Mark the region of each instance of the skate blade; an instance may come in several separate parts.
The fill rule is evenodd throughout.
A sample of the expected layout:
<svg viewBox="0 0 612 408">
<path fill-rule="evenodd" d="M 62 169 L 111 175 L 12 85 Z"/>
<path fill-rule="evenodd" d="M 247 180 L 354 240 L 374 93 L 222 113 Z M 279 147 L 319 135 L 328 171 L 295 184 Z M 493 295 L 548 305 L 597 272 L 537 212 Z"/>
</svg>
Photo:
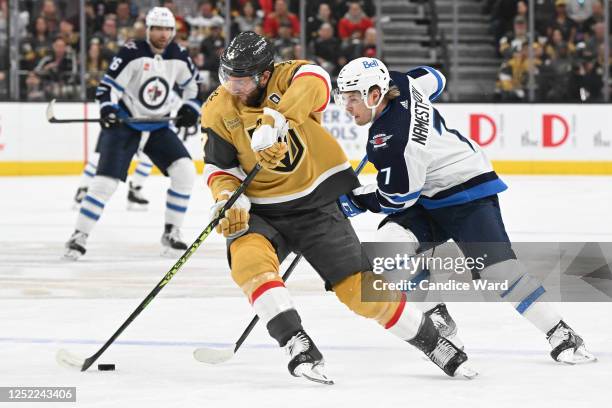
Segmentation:
<svg viewBox="0 0 612 408">
<path fill-rule="evenodd" d="M 182 256 L 185 251 L 186 250 L 181 250 L 175 249 L 168 247 L 164 247 L 161 251 L 160 256 L 166 258 L 176 259 Z"/>
<path fill-rule="evenodd" d="M 307 363 L 298 365 L 295 370 L 295 376 L 302 377 L 316 383 L 327 385 L 334 385 L 334 381 L 330 379 L 324 374 L 321 371 L 322 367 L 321 365 L 313 366 Z"/>
<path fill-rule="evenodd" d="M 478 376 L 480 374 L 479 373 L 464 363 L 458 367 L 454 374 L 454 377 L 460 377 L 460 376 L 465 378 L 471 380 Z"/>
<path fill-rule="evenodd" d="M 140 204 L 136 203 L 128 202 L 127 206 L 127 210 L 129 211 L 140 212 L 144 212 L 148 211 L 148 204 Z"/>
<path fill-rule="evenodd" d="M 68 261 L 73 262 L 78 260 L 83 254 L 75 250 L 68 250 L 62 257 L 61 259 L 65 261 Z"/>
<path fill-rule="evenodd" d="M 557 361 L 563 364 L 568 365 L 578 365 L 592 363 L 597 362 L 597 358 L 592 354 L 583 348 L 579 348 L 578 350 L 574 351 L 571 349 L 566 350 L 557 356 Z"/>
</svg>

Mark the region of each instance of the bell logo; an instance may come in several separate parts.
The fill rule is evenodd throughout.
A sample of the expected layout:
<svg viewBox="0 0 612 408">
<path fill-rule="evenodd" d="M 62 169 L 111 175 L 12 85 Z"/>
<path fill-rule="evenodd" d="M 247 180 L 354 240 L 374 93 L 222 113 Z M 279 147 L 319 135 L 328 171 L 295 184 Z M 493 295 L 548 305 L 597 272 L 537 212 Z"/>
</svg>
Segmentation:
<svg viewBox="0 0 612 408">
<path fill-rule="evenodd" d="M 484 147 L 493 143 L 496 138 L 497 134 L 497 129 L 495 121 L 488 115 L 484 114 L 470 114 L 470 137 L 480 145 Z M 484 126 L 487 132 L 482 131 Z"/>
<path fill-rule="evenodd" d="M 569 126 L 565 118 L 556 114 L 544 114 L 542 119 L 543 147 L 557 147 L 565 143 L 569 136 Z M 559 138 L 560 133 L 563 136 Z M 561 128 L 563 132 L 560 132 Z"/>
<path fill-rule="evenodd" d="M 362 61 L 363 66 L 367 69 L 379 66 L 376 60 L 372 60 L 370 61 Z"/>
</svg>

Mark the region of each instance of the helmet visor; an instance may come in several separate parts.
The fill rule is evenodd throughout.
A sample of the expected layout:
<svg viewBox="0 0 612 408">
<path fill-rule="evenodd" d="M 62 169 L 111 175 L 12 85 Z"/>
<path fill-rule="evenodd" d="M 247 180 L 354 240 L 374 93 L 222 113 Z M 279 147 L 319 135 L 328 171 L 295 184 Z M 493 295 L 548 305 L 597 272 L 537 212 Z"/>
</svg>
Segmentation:
<svg viewBox="0 0 612 408">
<path fill-rule="evenodd" d="M 342 92 L 339 88 L 335 88 L 333 92 L 333 96 L 335 104 L 341 107 L 346 107 L 354 105 L 360 103 L 363 99 L 359 91 Z"/>
<path fill-rule="evenodd" d="M 245 95 L 249 94 L 254 91 L 257 87 L 258 81 L 258 75 L 252 76 L 238 77 L 229 75 L 223 68 L 220 68 L 219 73 L 219 80 L 222 86 L 227 90 L 233 95 Z"/>
</svg>

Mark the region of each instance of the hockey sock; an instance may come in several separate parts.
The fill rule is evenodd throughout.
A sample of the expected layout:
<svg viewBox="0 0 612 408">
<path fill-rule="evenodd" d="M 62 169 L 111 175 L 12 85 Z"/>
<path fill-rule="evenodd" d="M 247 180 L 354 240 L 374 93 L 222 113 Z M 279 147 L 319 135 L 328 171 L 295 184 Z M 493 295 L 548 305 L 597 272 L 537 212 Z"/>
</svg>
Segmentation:
<svg viewBox="0 0 612 408">
<path fill-rule="evenodd" d="M 167 170 L 169 176 L 171 180 L 170 188 L 167 191 L 167 195 L 165 217 L 165 223 L 180 227 L 183 222 L 184 216 L 187 210 L 191 192 L 195 179 L 195 169 L 192 161 L 188 158 L 181 158 L 173 163 Z"/>
<path fill-rule="evenodd" d="M 98 158 L 96 157 L 91 157 L 86 164 L 84 168 L 83 173 L 79 182 L 79 187 L 89 187 L 89 186 L 95 175 L 97 170 L 97 166 Z"/>
<path fill-rule="evenodd" d="M 561 316 L 556 311 L 550 304 L 551 298 L 542 285 L 540 281 L 528 274 L 520 263 L 515 258 L 489 266 L 483 270 L 481 274 L 482 278 L 496 282 L 508 282 L 508 289 L 499 293 L 502 298 L 512 304 L 515 309 L 543 333 L 545 334 L 561 320 Z"/>
<path fill-rule="evenodd" d="M 150 174 L 152 170 L 153 165 L 147 158 L 144 160 L 139 160 L 138 164 L 133 175 L 131 176 L 130 180 L 133 187 L 142 187 L 146 179 Z M 142 155 L 141 158 L 146 156 Z"/>
<path fill-rule="evenodd" d="M 77 220 L 75 228 L 77 230 L 89 234 L 100 217 L 106 204 L 118 186 L 119 180 L 103 176 L 95 176 L 90 184 L 87 195 L 84 197 Z"/>
<path fill-rule="evenodd" d="M 388 322 L 384 326 L 388 331 L 405 341 L 410 340 L 416 336 L 423 318 L 423 313 L 411 303 L 407 303 L 405 295 L 402 294 L 401 299 L 394 314 Z"/>
<path fill-rule="evenodd" d="M 290 338 L 302 328 L 300 317 L 295 309 L 289 293 L 283 282 L 274 280 L 263 283 L 256 289 L 252 292 L 250 301 L 257 314 L 266 325 L 269 333 L 279 344 L 282 348 Z"/>
</svg>

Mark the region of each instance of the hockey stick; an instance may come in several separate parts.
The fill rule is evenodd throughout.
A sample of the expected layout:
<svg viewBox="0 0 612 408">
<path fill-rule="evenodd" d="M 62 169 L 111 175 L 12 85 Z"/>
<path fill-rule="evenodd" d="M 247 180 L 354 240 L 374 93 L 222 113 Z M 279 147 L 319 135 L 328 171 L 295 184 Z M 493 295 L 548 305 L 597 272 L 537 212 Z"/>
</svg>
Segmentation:
<svg viewBox="0 0 612 408">
<path fill-rule="evenodd" d="M 204 347 L 195 349 L 193 353 L 195 359 L 201 362 L 209 364 L 221 364 L 231 359 L 236 353 L 253 329 L 259 320 L 259 316 L 255 315 L 241 335 L 235 343 L 233 348 L 227 348 L 223 349 Z M 302 258 L 302 254 L 298 254 L 294 259 L 286 271 L 282 276 L 282 279 L 285 283 L 293 271 Z M 369 161 L 365 155 L 355 170 L 355 174 L 359 175 L 367 163 Z"/>
<path fill-rule="evenodd" d="M 100 118 L 85 118 L 63 119 L 58 119 L 55 117 L 54 108 L 56 100 L 52 99 L 48 105 L 46 110 L 46 114 L 47 120 L 51 123 L 100 123 L 102 119 Z M 127 118 L 119 118 L 120 123 L 158 123 L 162 122 L 175 121 L 181 117 L 171 117 L 149 118 L 134 118 L 131 117 Z"/>
<path fill-rule="evenodd" d="M 127 319 L 98 351 L 87 359 L 83 359 L 65 350 L 59 350 L 56 356 L 57 361 L 62 365 L 73 368 L 77 368 L 81 371 L 87 370 L 131 323 L 148 305 L 163 288 L 175 275 L 202 243 L 217 225 L 224 216 L 226 211 L 234 204 L 239 197 L 246 189 L 261 169 L 261 165 L 257 163 L 244 180 L 232 195 L 216 217 L 208 225 L 160 281 L 132 313 Z"/>
</svg>

